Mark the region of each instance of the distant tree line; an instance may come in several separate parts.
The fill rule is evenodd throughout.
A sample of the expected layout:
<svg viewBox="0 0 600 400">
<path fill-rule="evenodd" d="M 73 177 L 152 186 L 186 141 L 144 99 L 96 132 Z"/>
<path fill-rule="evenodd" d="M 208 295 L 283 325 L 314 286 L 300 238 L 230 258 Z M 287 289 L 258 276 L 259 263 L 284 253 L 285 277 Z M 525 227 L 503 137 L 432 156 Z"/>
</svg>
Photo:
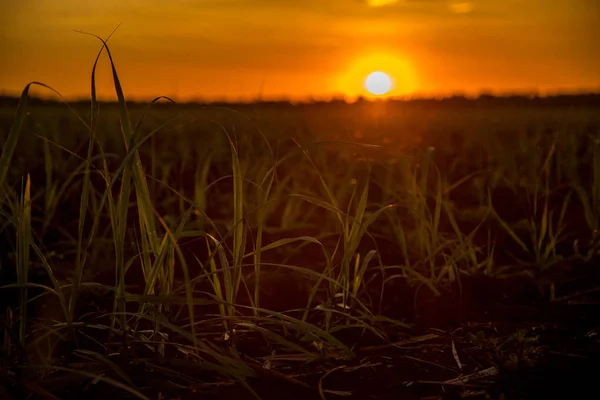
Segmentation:
<svg viewBox="0 0 600 400">
<path fill-rule="evenodd" d="M 432 106 L 466 107 L 489 106 L 525 106 L 548 107 L 566 107 L 573 106 L 600 107 L 600 92 L 596 93 L 565 94 L 549 95 L 496 95 L 483 93 L 476 97 L 469 97 L 461 95 L 455 95 L 437 98 L 427 97 L 405 99 L 371 100 L 361 97 L 351 104 L 366 104 L 382 102 L 393 105 L 411 106 L 411 105 L 423 107 Z M 174 103 L 165 102 L 157 103 L 152 107 L 171 108 L 201 106 L 246 108 L 258 106 L 272 108 L 288 107 L 343 106 L 350 104 L 344 98 L 336 98 L 329 100 L 311 100 L 300 102 L 285 100 L 266 100 L 251 102 L 201 101 Z M 45 106 L 60 105 L 61 101 L 54 99 L 45 99 L 37 97 L 30 97 L 28 103 L 33 106 Z M 13 96 L 0 95 L 0 107 L 7 108 L 17 107 L 20 98 Z M 68 103 L 74 106 L 90 106 L 90 100 L 75 100 Z M 128 101 L 128 105 L 134 107 L 147 105 L 147 102 L 139 101 Z M 116 106 L 116 102 L 98 101 L 101 106 Z"/>
</svg>

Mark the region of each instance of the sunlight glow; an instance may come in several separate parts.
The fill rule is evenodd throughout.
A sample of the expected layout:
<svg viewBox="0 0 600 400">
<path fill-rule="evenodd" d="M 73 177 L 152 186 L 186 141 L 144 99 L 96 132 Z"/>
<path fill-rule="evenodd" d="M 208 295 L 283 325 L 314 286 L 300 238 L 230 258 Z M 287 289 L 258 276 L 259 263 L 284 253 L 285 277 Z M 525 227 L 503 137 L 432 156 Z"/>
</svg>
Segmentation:
<svg viewBox="0 0 600 400">
<path fill-rule="evenodd" d="M 391 83 L 387 91 L 384 92 L 386 96 L 401 96 L 413 94 L 418 88 L 417 78 L 410 63 L 406 59 L 397 57 L 385 52 L 378 52 L 365 55 L 350 62 L 348 68 L 340 73 L 337 80 L 335 91 L 351 98 L 361 96 L 369 97 L 380 96 L 367 88 L 366 78 L 375 71 L 384 71 Z"/>
<path fill-rule="evenodd" d="M 374 7 L 380 7 L 394 4 L 398 2 L 398 0 L 368 0 L 367 2 L 369 6 Z"/>
</svg>

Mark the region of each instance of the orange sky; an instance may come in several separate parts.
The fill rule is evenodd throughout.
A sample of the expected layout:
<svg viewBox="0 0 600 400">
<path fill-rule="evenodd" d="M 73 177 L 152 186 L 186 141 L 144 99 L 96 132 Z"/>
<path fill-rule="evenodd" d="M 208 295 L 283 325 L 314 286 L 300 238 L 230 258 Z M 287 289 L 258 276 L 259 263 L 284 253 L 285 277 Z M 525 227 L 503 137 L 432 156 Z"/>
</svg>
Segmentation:
<svg viewBox="0 0 600 400">
<path fill-rule="evenodd" d="M 110 42 L 126 95 L 137 99 L 166 95 L 178 98 L 245 99 L 264 97 L 301 98 L 364 94 L 363 80 L 370 71 L 381 70 L 390 73 L 396 82 L 392 95 L 462 92 L 477 92 L 484 88 L 499 91 L 512 90 L 600 88 L 600 0 L 489 0 L 467 1 L 437 0 L 220 0 L 0 0 L 0 92 L 19 93 L 28 81 L 37 80 L 49 84 L 68 97 L 89 97 L 89 72 L 100 44 L 95 39 L 73 32 L 82 30 L 106 36 L 119 24 L 123 23 Z M 98 82 L 100 95 L 114 97 L 105 59 Z"/>
</svg>

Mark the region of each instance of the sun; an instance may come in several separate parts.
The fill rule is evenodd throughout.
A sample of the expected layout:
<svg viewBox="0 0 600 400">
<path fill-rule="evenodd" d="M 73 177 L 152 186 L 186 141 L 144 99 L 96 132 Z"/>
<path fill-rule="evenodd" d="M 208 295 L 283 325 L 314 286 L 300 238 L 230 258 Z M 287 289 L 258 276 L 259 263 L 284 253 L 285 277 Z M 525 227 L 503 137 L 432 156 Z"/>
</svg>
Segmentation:
<svg viewBox="0 0 600 400">
<path fill-rule="evenodd" d="M 392 51 L 380 50 L 362 54 L 349 55 L 345 68 L 338 73 L 332 86 L 334 92 L 342 94 L 349 99 L 356 99 L 361 97 L 370 98 L 410 96 L 416 92 L 419 87 L 417 73 L 410 60 L 409 55 L 394 55 Z"/>
<path fill-rule="evenodd" d="M 376 95 L 383 95 L 389 92 L 392 88 L 393 84 L 392 80 L 389 75 L 381 71 L 375 71 L 368 75 L 365 81 L 365 87 L 371 94 Z"/>
</svg>

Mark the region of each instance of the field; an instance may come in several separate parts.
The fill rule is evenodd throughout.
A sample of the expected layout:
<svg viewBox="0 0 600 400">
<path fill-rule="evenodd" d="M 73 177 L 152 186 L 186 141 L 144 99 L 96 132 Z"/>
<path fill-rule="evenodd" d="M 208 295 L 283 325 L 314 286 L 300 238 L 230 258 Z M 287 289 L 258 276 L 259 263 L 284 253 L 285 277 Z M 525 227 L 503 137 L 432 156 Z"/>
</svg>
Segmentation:
<svg viewBox="0 0 600 400">
<path fill-rule="evenodd" d="M 600 214 L 600 107 L 488 103 L 484 101 L 294 105 L 199 106 L 167 105 L 165 99 L 147 106 L 126 105 L 117 80 L 118 103 L 78 105 L 28 105 L 25 91 L 17 107 L 0 108 L 0 230 L 3 327 L 1 393 L 8 398 L 101 398 L 182 399 L 258 398 L 269 399 L 576 398 L 578 393 L 599 393 L 594 377 L 600 356 L 598 233 Z"/>
</svg>

